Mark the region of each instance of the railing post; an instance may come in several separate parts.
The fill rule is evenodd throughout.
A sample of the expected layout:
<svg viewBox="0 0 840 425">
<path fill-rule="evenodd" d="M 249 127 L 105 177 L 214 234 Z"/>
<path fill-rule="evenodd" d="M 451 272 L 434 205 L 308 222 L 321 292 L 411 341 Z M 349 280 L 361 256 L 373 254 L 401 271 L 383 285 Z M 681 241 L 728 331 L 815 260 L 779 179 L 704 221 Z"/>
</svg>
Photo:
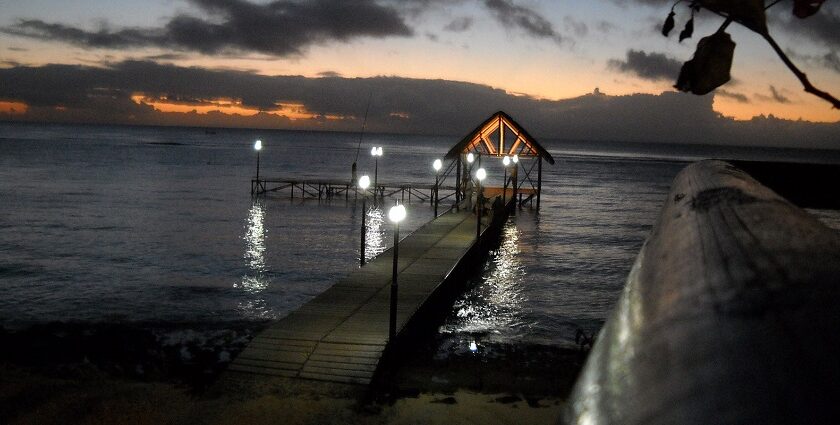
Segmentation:
<svg viewBox="0 0 840 425">
<path fill-rule="evenodd" d="M 538 156 L 538 176 L 537 189 L 536 200 L 537 198 L 536 205 L 536 209 L 539 210 L 540 208 L 541 186 L 542 178 L 542 156 Z"/>
</svg>

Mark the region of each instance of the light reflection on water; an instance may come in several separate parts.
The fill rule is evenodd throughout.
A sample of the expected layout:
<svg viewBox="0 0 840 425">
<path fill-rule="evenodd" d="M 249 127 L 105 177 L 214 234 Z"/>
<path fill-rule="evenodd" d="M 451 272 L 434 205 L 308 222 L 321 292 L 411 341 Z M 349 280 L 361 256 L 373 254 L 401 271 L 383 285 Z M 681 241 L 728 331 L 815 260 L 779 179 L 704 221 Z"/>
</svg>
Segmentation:
<svg viewBox="0 0 840 425">
<path fill-rule="evenodd" d="M 526 272 L 520 257 L 520 232 L 513 221 L 508 221 L 503 228 L 500 245 L 497 250 L 491 253 L 486 269 L 479 280 L 469 289 L 465 295 L 459 298 L 454 307 L 455 314 L 450 316 L 441 328 L 441 333 L 458 334 L 470 334 L 483 339 L 493 339 L 493 334 L 498 334 L 501 329 L 527 332 L 528 325 L 521 314 L 529 301 L 523 289 Z M 473 339 L 469 344 L 473 353 L 477 348 L 476 343 Z"/>
<path fill-rule="evenodd" d="M 270 281 L 267 275 L 268 269 L 265 261 L 267 232 L 265 224 L 266 213 L 264 201 L 260 199 L 254 199 L 244 225 L 245 232 L 242 238 L 245 242 L 245 250 L 243 257 L 248 268 L 247 274 L 243 275 L 240 281 L 234 284 L 234 288 L 241 289 L 250 295 L 239 303 L 239 310 L 251 317 L 264 317 L 271 312 L 266 300 L 261 293 L 268 288 Z"/>
<path fill-rule="evenodd" d="M 385 237 L 385 230 L 383 226 L 385 222 L 385 214 L 382 208 L 376 205 L 371 206 L 368 203 L 366 211 L 366 242 L 365 257 L 366 261 L 370 260 L 377 256 L 386 250 Z"/>
</svg>

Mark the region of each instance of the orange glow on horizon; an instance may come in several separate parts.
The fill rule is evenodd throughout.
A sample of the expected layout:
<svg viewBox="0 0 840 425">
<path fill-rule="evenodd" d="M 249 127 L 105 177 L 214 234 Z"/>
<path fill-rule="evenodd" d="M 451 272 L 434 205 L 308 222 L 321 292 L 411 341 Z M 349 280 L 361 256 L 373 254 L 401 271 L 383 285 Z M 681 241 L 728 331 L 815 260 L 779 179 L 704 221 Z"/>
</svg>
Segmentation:
<svg viewBox="0 0 840 425">
<path fill-rule="evenodd" d="M 15 101 L 0 101 L 0 113 L 14 115 L 22 115 L 26 114 L 30 107 L 26 103 Z"/>
<path fill-rule="evenodd" d="M 212 99 L 199 99 L 197 103 L 189 102 L 180 102 L 176 100 L 171 100 L 166 97 L 150 97 L 140 93 L 136 93 L 130 97 L 136 103 L 151 106 L 157 111 L 165 113 L 195 113 L 203 115 L 213 112 L 217 112 L 229 115 L 236 115 L 248 117 L 264 113 L 286 118 L 293 121 L 323 118 L 329 120 L 341 120 L 354 118 L 333 114 L 319 114 L 308 111 L 304 104 L 291 102 L 275 104 L 276 109 L 264 110 L 243 105 L 241 100 L 224 98 Z"/>
<path fill-rule="evenodd" d="M 753 99 L 747 103 L 740 102 L 720 96 L 714 96 L 713 110 L 725 116 L 740 121 L 748 121 L 756 117 L 773 115 L 778 118 L 796 121 L 803 120 L 812 122 L 831 123 L 840 122 L 840 112 L 818 99 L 807 99 L 807 103 L 801 102 L 792 102 L 785 104 L 757 100 Z"/>
</svg>

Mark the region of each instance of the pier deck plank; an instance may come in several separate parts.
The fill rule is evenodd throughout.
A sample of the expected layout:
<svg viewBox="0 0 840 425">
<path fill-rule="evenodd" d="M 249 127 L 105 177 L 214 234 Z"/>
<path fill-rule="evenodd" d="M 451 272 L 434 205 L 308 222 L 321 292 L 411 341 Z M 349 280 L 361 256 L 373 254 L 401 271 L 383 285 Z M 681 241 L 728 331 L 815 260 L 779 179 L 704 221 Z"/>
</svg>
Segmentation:
<svg viewBox="0 0 840 425">
<path fill-rule="evenodd" d="M 388 342 L 390 294 L 393 247 L 340 280 L 330 288 L 256 336 L 249 345 L 232 363 L 229 370 L 233 372 L 365 385 L 370 383 Z M 476 222 L 474 213 L 463 211 L 444 213 L 400 241 L 398 275 L 397 334 L 403 329 L 412 317 L 464 258 L 475 243 Z M 484 232 L 489 221 L 486 217 Z"/>
</svg>

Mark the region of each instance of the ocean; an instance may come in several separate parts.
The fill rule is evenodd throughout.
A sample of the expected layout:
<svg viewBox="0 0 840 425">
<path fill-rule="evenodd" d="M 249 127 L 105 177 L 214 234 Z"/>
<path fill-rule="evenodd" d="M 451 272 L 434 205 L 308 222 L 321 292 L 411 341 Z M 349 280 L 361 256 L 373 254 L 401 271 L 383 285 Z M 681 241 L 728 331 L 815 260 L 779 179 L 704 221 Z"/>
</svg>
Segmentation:
<svg viewBox="0 0 840 425">
<path fill-rule="evenodd" d="M 53 322 L 84 324 L 111 323 L 223 328 L 228 324 L 260 324 L 285 316 L 358 266 L 361 215 L 368 214 L 368 243 L 374 253 L 387 249 L 392 239 L 382 208 L 361 209 L 361 202 L 353 199 L 311 200 L 291 199 L 286 191 L 254 199 L 249 192 L 256 165 L 253 141 L 263 140 L 260 175 L 274 177 L 349 179 L 360 135 L 343 133 L 253 130 L 62 125 L 0 123 L 0 327 L 13 330 Z M 469 289 L 458 298 L 437 330 L 440 343 L 465 347 L 469 343 L 573 347 L 577 329 L 594 334 L 605 321 L 619 295 L 635 257 L 655 221 L 673 178 L 688 162 L 706 157 L 840 162 L 840 154 L 800 150 L 755 150 L 740 148 L 544 140 L 557 164 L 544 166 L 542 209 L 523 208 L 504 227 L 500 244 L 470 281 Z M 444 155 L 460 138 L 365 134 L 358 154 L 359 174 L 374 174 L 370 146 L 383 146 L 384 155 L 379 162 L 379 181 L 434 183 L 431 161 Z M 434 215 L 429 203 L 410 203 L 403 233 L 417 228 Z M 490 185 L 501 183 L 502 166 L 485 159 Z"/>
</svg>

